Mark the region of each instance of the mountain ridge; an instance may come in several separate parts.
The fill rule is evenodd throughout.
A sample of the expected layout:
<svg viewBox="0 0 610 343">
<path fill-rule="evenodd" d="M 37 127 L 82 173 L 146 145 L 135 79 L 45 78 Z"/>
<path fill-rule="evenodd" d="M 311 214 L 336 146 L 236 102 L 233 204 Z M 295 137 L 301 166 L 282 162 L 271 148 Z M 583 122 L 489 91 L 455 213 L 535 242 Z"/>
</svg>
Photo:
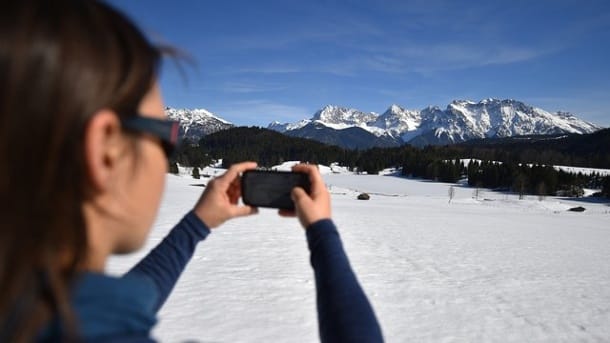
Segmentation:
<svg viewBox="0 0 610 343">
<path fill-rule="evenodd" d="M 333 129 L 329 134 L 341 136 L 344 129 L 358 127 L 377 137 L 381 137 L 383 141 L 393 140 L 395 145 L 410 144 L 418 146 L 460 143 L 472 139 L 544 134 L 579 133 L 592 133 L 602 128 L 580 119 L 568 112 L 551 113 L 516 100 L 487 98 L 478 102 L 467 100 L 453 100 L 444 110 L 437 106 L 429 106 L 421 110 L 410 110 L 393 103 L 381 116 L 373 112 L 364 112 L 354 109 L 332 105 L 328 105 L 316 112 L 312 118 L 293 123 L 270 123 L 267 128 L 286 134 L 306 138 L 315 138 L 320 125 Z M 362 140 L 374 141 L 370 136 L 363 134 Z M 352 146 L 342 146 L 348 148 Z"/>
<path fill-rule="evenodd" d="M 366 112 L 351 108 L 333 105 L 328 105 L 315 112 L 311 118 L 291 123 L 271 122 L 266 128 L 291 136 L 312 139 L 325 143 L 351 149 L 365 149 L 373 147 L 389 147 L 410 144 L 415 146 L 438 145 L 461 143 L 473 139 L 498 138 L 529 135 L 547 135 L 577 133 L 581 134 L 594 132 L 603 128 L 580 119 L 572 113 L 562 111 L 551 113 L 516 100 L 487 98 L 477 102 L 466 100 L 454 100 L 443 109 L 438 106 L 429 106 L 421 110 L 407 109 L 397 104 L 392 104 L 384 113 Z M 180 122 L 180 136 L 195 142 L 208 134 L 237 126 L 205 109 L 181 109 L 168 107 L 164 109 L 168 118 Z"/>
<path fill-rule="evenodd" d="M 185 139 L 191 140 L 196 142 L 203 137 L 212 133 L 227 129 L 236 126 L 230 122 L 223 119 L 209 111 L 203 108 L 197 109 L 181 109 L 169 107 L 166 107 L 164 111 L 167 117 L 167 118 L 180 122 L 180 127 L 179 136 Z"/>
</svg>

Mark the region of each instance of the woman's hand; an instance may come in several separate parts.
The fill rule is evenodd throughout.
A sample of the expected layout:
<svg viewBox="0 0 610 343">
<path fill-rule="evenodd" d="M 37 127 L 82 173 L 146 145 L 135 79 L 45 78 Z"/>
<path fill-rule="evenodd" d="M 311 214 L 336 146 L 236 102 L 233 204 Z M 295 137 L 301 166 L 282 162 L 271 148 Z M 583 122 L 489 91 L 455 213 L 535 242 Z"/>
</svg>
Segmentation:
<svg viewBox="0 0 610 343">
<path fill-rule="evenodd" d="M 208 183 L 202 195 L 195 206 L 194 211 L 197 216 L 211 229 L 220 225 L 232 218 L 255 214 L 258 212 L 257 208 L 245 205 L 239 206 L 238 201 L 241 196 L 240 175 L 244 171 L 257 168 L 256 162 L 242 162 L 231 166 L 223 175 L 212 180 Z"/>
<path fill-rule="evenodd" d="M 302 164 L 298 164 L 291 169 L 296 172 L 303 172 L 308 174 L 311 184 L 310 194 L 307 194 L 301 187 L 295 187 L 292 191 L 291 195 L 292 199 L 295 204 L 295 211 L 280 210 L 279 214 L 283 216 L 297 216 L 301 224 L 305 229 L 315 222 L 324 219 L 331 219 L 330 195 L 324 183 L 316 165 Z"/>
</svg>

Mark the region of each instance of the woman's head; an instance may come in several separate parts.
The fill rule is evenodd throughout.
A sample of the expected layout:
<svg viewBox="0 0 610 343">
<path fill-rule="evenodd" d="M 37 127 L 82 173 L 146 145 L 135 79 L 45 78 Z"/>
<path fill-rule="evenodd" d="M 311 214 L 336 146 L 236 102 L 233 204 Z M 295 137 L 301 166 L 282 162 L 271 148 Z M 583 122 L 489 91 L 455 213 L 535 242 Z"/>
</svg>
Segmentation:
<svg viewBox="0 0 610 343">
<path fill-rule="evenodd" d="M 156 138 L 128 135 L 121 128 L 121 119 L 138 114 L 163 118 L 163 107 L 156 81 L 160 53 L 129 20 L 103 3 L 96 1 L 62 0 L 53 1 L 21 0 L 0 3 L 0 217 L 3 223 L 0 230 L 0 325 L 11 321 L 17 331 L 30 332 L 56 311 L 63 317 L 70 312 L 67 306 L 67 286 L 90 253 L 92 243 L 113 238 L 107 247 L 117 252 L 129 251 L 141 245 L 158 205 L 166 163 Z M 110 228 L 111 233 L 89 232 L 103 216 L 122 228 Z M 49 290 L 41 290 L 41 277 Z M 128 225 L 133 225 L 133 233 L 123 229 Z M 27 311 L 27 316 L 19 316 L 20 311 Z M 35 307 L 40 315 L 31 315 Z"/>
</svg>

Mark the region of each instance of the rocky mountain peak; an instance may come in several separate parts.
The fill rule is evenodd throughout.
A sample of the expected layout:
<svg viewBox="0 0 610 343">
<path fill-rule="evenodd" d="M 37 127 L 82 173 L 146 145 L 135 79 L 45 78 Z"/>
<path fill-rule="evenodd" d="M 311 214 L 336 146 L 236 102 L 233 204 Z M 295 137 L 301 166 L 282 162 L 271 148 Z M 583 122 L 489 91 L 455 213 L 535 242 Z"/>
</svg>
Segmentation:
<svg viewBox="0 0 610 343">
<path fill-rule="evenodd" d="M 170 119 L 175 120 L 180 122 L 180 137 L 196 141 L 204 136 L 221 130 L 230 128 L 234 126 L 233 124 L 217 116 L 211 112 L 205 109 L 177 109 L 166 106 L 165 111 L 166 116 Z"/>
<path fill-rule="evenodd" d="M 386 136 L 393 137 L 401 142 L 419 145 L 456 143 L 475 138 L 498 137 L 507 137 L 517 135 L 538 135 L 564 133 L 591 133 L 601 128 L 584 121 L 569 113 L 561 112 L 554 114 L 513 99 L 502 99 L 488 98 L 477 102 L 469 100 L 455 100 L 448 104 L 444 110 L 437 106 L 429 106 L 421 110 L 408 110 L 397 104 L 392 104 L 381 116 L 371 112 L 363 112 L 356 109 L 330 105 L 324 107 L 310 119 L 293 124 L 281 124 L 281 128 L 288 128 L 282 132 L 289 132 L 290 128 L 301 129 L 313 121 L 339 131 L 352 127 L 359 127 L 378 137 Z M 268 127 L 275 130 L 278 124 L 272 124 Z"/>
</svg>

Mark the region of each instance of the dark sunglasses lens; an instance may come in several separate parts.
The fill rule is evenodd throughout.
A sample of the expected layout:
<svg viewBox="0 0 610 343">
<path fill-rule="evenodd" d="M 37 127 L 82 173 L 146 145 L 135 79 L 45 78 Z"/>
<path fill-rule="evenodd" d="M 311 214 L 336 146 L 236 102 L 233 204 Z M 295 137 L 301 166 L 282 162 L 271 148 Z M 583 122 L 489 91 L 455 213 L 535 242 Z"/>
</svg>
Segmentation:
<svg viewBox="0 0 610 343">
<path fill-rule="evenodd" d="M 163 142 L 163 147 L 167 157 L 169 158 L 172 157 L 175 152 L 178 143 L 179 123 L 177 122 L 172 122 L 171 125 L 169 140 Z"/>
<path fill-rule="evenodd" d="M 128 129 L 136 132 L 147 133 L 157 137 L 161 140 L 161 144 L 165 154 L 168 158 L 172 157 L 175 151 L 178 140 L 179 130 L 179 122 L 162 120 L 154 118 L 150 118 L 139 116 L 135 116 L 123 120 L 123 126 Z"/>
</svg>

